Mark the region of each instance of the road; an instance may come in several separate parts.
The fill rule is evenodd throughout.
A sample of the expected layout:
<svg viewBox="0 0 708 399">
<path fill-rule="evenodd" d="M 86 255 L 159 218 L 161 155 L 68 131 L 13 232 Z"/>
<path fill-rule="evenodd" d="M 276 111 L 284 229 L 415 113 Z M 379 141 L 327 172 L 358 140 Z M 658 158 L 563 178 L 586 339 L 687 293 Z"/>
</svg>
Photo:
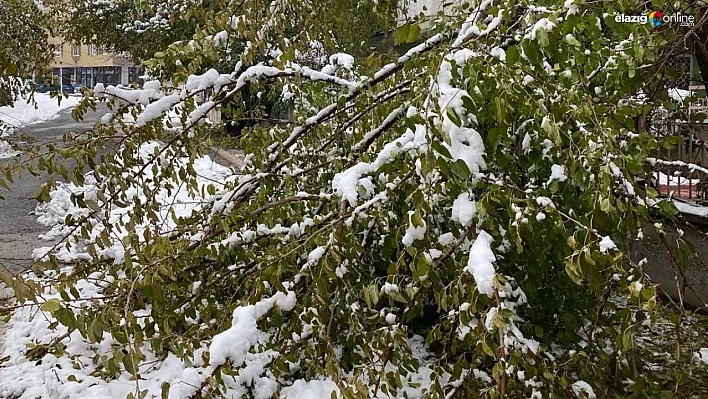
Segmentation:
<svg viewBox="0 0 708 399">
<path fill-rule="evenodd" d="M 34 248 L 48 245 L 38 239 L 37 235 L 45 232 L 49 229 L 37 223 L 35 216 L 31 214 L 36 205 L 33 195 L 39 186 L 46 181 L 46 175 L 34 176 L 28 173 L 23 173 L 22 178 L 16 180 L 10 185 L 11 191 L 3 190 L 2 195 L 6 198 L 0 201 L 0 266 L 6 266 L 13 274 L 23 270 L 32 265 L 31 253 Z M 83 132 L 90 129 L 106 112 L 105 105 L 86 114 L 83 121 L 74 121 L 71 116 L 71 109 L 61 111 L 55 119 L 27 126 L 19 130 L 6 139 L 21 147 L 29 144 L 40 145 L 52 142 L 61 142 L 62 136 L 69 132 Z M 4 164 L 4 160 L 0 160 L 0 165 Z"/>
</svg>

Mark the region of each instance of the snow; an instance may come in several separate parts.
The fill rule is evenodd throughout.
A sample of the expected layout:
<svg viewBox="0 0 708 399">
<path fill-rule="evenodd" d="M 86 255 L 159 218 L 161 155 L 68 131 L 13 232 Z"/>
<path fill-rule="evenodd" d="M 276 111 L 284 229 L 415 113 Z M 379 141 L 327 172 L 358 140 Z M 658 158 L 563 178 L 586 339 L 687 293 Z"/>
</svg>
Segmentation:
<svg viewBox="0 0 708 399">
<path fill-rule="evenodd" d="M 674 204 L 681 213 L 693 215 L 701 217 L 708 217 L 708 207 L 702 206 L 693 205 L 678 201 L 673 199 Z"/>
<path fill-rule="evenodd" d="M 36 105 L 28 102 L 29 100 L 18 99 L 13 106 L 4 106 L 0 107 L 0 120 L 14 128 L 20 128 L 31 124 L 53 119 L 57 117 L 59 112 L 63 110 L 75 107 L 80 102 L 81 97 L 75 96 L 71 96 L 62 99 L 60 104 L 57 98 L 51 98 L 49 94 L 45 93 L 35 93 L 34 98 Z"/>
<path fill-rule="evenodd" d="M 327 399 L 331 398 L 332 393 L 335 392 L 339 398 L 339 390 L 334 382 L 329 378 L 322 380 L 312 380 L 308 381 L 300 380 L 296 381 L 292 386 L 281 389 L 281 398 L 286 399 Z"/>
<path fill-rule="evenodd" d="M 261 340 L 265 334 L 258 329 L 257 321 L 276 306 L 285 311 L 291 311 L 295 305 L 296 299 L 294 292 L 290 291 L 286 294 L 278 291 L 274 296 L 262 300 L 253 305 L 241 306 L 236 308 L 233 313 L 232 327 L 225 331 L 214 336 L 209 349 L 211 366 L 218 366 L 225 363 L 228 358 L 235 367 L 243 364 L 251 347 Z"/>
<path fill-rule="evenodd" d="M 564 3 L 564 8 L 568 9 L 567 14 L 567 15 L 578 14 L 579 12 L 579 7 L 574 2 L 574 0 L 566 0 Z"/>
<path fill-rule="evenodd" d="M 596 399 L 597 397 L 593 389 L 587 382 L 581 380 L 573 383 L 572 386 L 572 390 L 576 397 L 581 398 L 581 393 L 583 393 L 587 399 Z"/>
<path fill-rule="evenodd" d="M 49 313 L 41 311 L 38 305 L 18 309 L 4 328 L 3 335 L 3 348 L 0 358 L 9 356 L 9 360 L 0 369 L 0 397 L 11 397 L 19 399 L 50 398 L 65 398 L 74 397 L 104 399 L 122 399 L 135 390 L 135 384 L 130 374 L 124 371 L 116 379 L 105 381 L 91 375 L 97 368 L 92 359 L 96 355 L 110 355 L 114 341 L 111 335 L 104 333 L 104 340 L 99 344 L 91 344 L 82 337 L 78 331 L 74 331 L 65 341 L 67 352 L 72 354 L 73 358 L 48 354 L 43 357 L 40 364 L 23 356 L 29 344 L 33 342 L 46 343 L 67 332 L 66 327 L 59 325 L 54 331 L 49 328 L 52 318 Z M 141 387 L 159 398 L 162 383 L 178 381 L 186 365 L 171 353 L 162 362 L 154 357 L 149 349 L 144 346 L 140 350 L 146 355 L 145 362 L 140 365 Z M 85 280 L 79 280 L 76 287 L 83 298 L 99 295 L 102 288 Z M 45 300 L 60 298 L 54 291 L 43 296 Z M 68 381 L 72 374 L 78 382 Z M 101 278 L 101 275 L 92 275 L 93 278 Z M 80 301 L 73 304 L 81 305 Z M 75 367 L 79 363 L 81 367 Z"/>
<path fill-rule="evenodd" d="M 410 210 L 408 213 L 409 220 L 409 224 L 405 234 L 402 239 L 402 243 L 406 246 L 411 246 L 415 240 L 424 240 L 427 227 L 424 220 L 422 226 L 415 226 L 412 219 L 415 212 Z"/>
<path fill-rule="evenodd" d="M 474 201 L 470 198 L 470 193 L 464 192 L 457 197 L 453 203 L 452 210 L 452 220 L 459 223 L 463 226 L 469 226 L 476 214 L 476 205 Z"/>
<path fill-rule="evenodd" d="M 320 260 L 325 253 L 326 251 L 326 247 L 320 246 L 310 252 L 308 256 L 308 260 L 307 263 L 311 265 L 316 265 Z"/>
<path fill-rule="evenodd" d="M 145 107 L 144 111 L 139 115 L 136 121 L 136 126 L 141 127 L 156 119 L 161 117 L 174 107 L 176 105 L 181 102 L 181 98 L 179 94 L 173 94 L 161 98 L 156 101 L 151 103 Z"/>
<path fill-rule="evenodd" d="M 338 65 L 343 67 L 347 69 L 352 69 L 354 65 L 354 57 L 348 54 L 344 53 L 337 53 L 330 56 L 329 59 L 330 64 L 334 65 Z"/>
<path fill-rule="evenodd" d="M 442 129 L 448 134 L 451 144 L 443 143 L 454 160 L 463 160 L 474 177 L 481 171 L 486 169 L 486 163 L 484 159 L 484 144 L 481 136 L 474 128 L 465 126 L 457 126 L 448 116 L 446 110 L 449 109 L 458 115 L 465 115 L 466 112 L 462 102 L 462 98 L 469 95 L 466 90 L 451 86 L 453 64 L 446 60 L 441 63 L 438 76 L 439 104 L 442 114 Z M 458 65 L 462 64 L 466 58 L 474 56 L 471 52 L 458 51 L 453 57 Z"/>
<path fill-rule="evenodd" d="M 555 209 L 555 205 L 551 199 L 547 197 L 543 196 L 540 196 L 536 198 L 536 203 L 541 206 L 544 207 L 550 207 Z"/>
<path fill-rule="evenodd" d="M 680 102 L 682 102 L 691 95 L 690 91 L 676 88 L 673 88 L 668 90 L 669 97 L 675 101 Z"/>
<path fill-rule="evenodd" d="M 477 285 L 477 289 L 479 293 L 488 295 L 491 298 L 494 294 L 494 283 L 496 272 L 493 263 L 497 260 L 491 249 L 491 245 L 493 240 L 491 236 L 485 231 L 481 230 L 471 248 L 468 262 L 464 270 L 472 274 Z"/>
<path fill-rule="evenodd" d="M 332 181 L 332 186 L 335 194 L 344 200 L 348 201 L 352 207 L 356 206 L 358 197 L 357 185 L 362 175 L 371 171 L 371 165 L 367 163 L 360 163 L 346 170 L 335 175 Z"/>
<path fill-rule="evenodd" d="M 442 245 L 451 245 L 455 242 L 455 238 L 453 234 L 454 233 L 449 232 L 443 234 L 438 237 L 438 242 Z"/>
<path fill-rule="evenodd" d="M 4 140 L 0 140 L 0 159 L 4 159 L 13 157 L 21 153 L 21 152 L 14 149 L 8 142 Z"/>
<path fill-rule="evenodd" d="M 553 29 L 556 25 L 547 18 L 540 18 L 535 24 L 532 28 L 530 32 L 525 36 L 531 39 L 535 39 L 538 31 L 543 30 L 549 32 Z"/>
<path fill-rule="evenodd" d="M 704 348 L 700 348 L 698 352 L 695 353 L 695 359 L 704 364 L 708 365 L 708 347 Z"/>
<path fill-rule="evenodd" d="M 618 249 L 616 245 L 613 241 L 609 236 L 603 236 L 599 244 L 600 248 L 600 252 L 605 253 L 609 252 L 610 251 Z"/>
<path fill-rule="evenodd" d="M 172 207 L 162 207 L 159 213 L 161 231 L 167 234 L 177 226 L 173 214 L 178 218 L 190 217 L 193 211 L 198 211 L 211 196 L 202 197 L 201 193 L 205 192 L 208 185 L 214 185 L 217 191 L 226 183 L 237 178 L 231 170 L 214 162 L 207 155 L 193 160 L 193 167 L 197 175 L 198 190 L 191 190 L 179 181 L 171 181 L 172 190 L 162 188 L 150 198 L 162 203 L 172 204 Z M 89 259 L 88 247 L 104 230 L 106 225 L 111 226 L 111 236 L 118 237 L 111 246 L 100 250 L 99 254 L 118 263 L 122 262 L 126 249 L 120 239 L 128 234 L 121 226 L 127 225 L 137 197 L 143 205 L 149 200 L 145 192 L 136 185 L 131 185 L 125 191 L 127 205 L 122 208 L 115 205 L 111 206 L 106 223 L 102 221 L 102 215 L 93 215 L 89 240 L 83 239 L 68 248 L 64 246 L 57 247 L 54 254 L 65 263 Z M 83 194 L 87 200 L 97 201 L 97 192 L 101 189 L 106 197 L 110 197 L 109 190 L 89 173 L 83 186 L 78 187 L 73 184 L 59 183 L 50 193 L 50 202 L 38 204 L 35 211 L 39 223 L 52 228 L 39 238 L 50 241 L 62 238 L 72 231 L 72 227 L 65 225 L 67 214 L 76 219 L 89 215 L 90 209 L 76 206 L 71 199 L 73 194 L 78 195 Z M 171 166 L 166 158 L 154 158 L 155 150 L 163 144 L 156 142 L 149 142 L 142 145 L 138 151 L 140 157 L 147 163 L 152 159 L 160 174 L 161 167 L 178 167 L 192 161 L 187 158 L 177 158 Z M 36 259 L 45 255 L 52 247 L 34 249 L 33 254 Z M 142 172 L 143 179 L 151 179 L 153 175 L 152 168 L 148 167 Z M 150 226 L 147 221 L 144 225 L 136 225 L 132 228 L 140 233 Z M 134 170 L 125 170 L 124 175 L 132 174 Z"/>
<path fill-rule="evenodd" d="M 549 179 L 549 183 L 554 180 L 556 180 L 560 182 L 567 180 L 567 176 L 565 171 L 565 167 L 562 165 L 554 164 L 551 168 L 551 175 Z"/>
<path fill-rule="evenodd" d="M 667 175 L 662 172 L 654 172 L 653 174 L 655 179 L 657 180 L 657 184 L 662 185 L 670 186 L 687 185 L 696 185 L 700 183 L 700 179 L 692 179 L 680 176 L 680 171 L 678 176 L 671 176 Z"/>
</svg>

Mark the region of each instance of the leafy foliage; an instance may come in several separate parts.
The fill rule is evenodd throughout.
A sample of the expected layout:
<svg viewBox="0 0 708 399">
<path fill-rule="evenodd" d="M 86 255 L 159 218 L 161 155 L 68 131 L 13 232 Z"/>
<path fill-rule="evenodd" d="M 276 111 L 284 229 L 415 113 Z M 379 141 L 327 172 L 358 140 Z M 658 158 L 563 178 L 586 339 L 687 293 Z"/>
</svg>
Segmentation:
<svg viewBox="0 0 708 399">
<path fill-rule="evenodd" d="M 0 4 L 0 106 L 11 104 L 19 93 L 25 91 L 24 83 L 11 77 L 25 78 L 32 75 L 33 71 L 40 71 L 50 62 L 52 55 L 48 40 L 48 16 L 42 13 L 33 1 L 21 0 L 2 0 Z"/>
<path fill-rule="evenodd" d="M 90 366 L 94 376 L 109 381 L 134 377 L 136 397 L 161 394 L 140 386 L 140 375 L 148 373 L 155 360 L 166 364 L 177 357 L 186 371 L 161 387 L 163 396 L 199 397 L 292 395 L 303 387 L 342 397 L 515 397 L 660 397 L 675 387 L 655 383 L 645 368 L 651 360 L 635 335 L 663 309 L 627 246 L 655 209 L 670 218 L 676 209 L 637 183 L 666 139 L 638 130 L 634 121 L 651 107 L 664 107 L 665 91 L 653 76 L 662 72 L 660 61 L 675 32 L 617 23 L 599 3 L 586 4 L 519 1 L 486 2 L 450 8 L 436 20 L 422 42 L 402 55 L 353 67 L 346 54 L 322 57 L 335 3 L 281 2 L 220 6 L 198 27 L 192 41 L 171 44 L 146 64 L 162 82 L 149 82 L 143 90 L 99 87 L 76 111 L 78 116 L 97 101 L 110 101 L 113 112 L 85 142 L 57 151 L 90 172 L 71 175 L 51 161 L 41 168 L 73 180 L 75 188 L 44 186 L 36 196 L 44 200 L 68 191 L 77 212 L 68 212 L 59 225 L 63 242 L 48 250 L 29 280 L 52 284 L 54 298 L 41 305 L 56 321 L 53 326 L 84 340 L 97 354 Z M 254 125 L 244 130 L 239 143 L 248 155 L 243 169 L 206 176 L 201 164 L 219 129 L 203 120 L 210 109 L 238 115 L 243 90 L 280 97 L 296 114 L 287 127 Z M 393 33 L 397 43 L 413 42 L 422 32 L 412 20 Z M 115 151 L 95 157 L 102 138 L 123 134 Z M 109 352 L 98 348 L 108 336 L 113 344 Z M 682 357 L 680 349 L 674 364 L 689 367 Z M 636 6 L 625 0 L 617 10 Z M 687 374 L 702 372 L 692 365 Z M 77 262 L 64 268 L 59 261 Z"/>
</svg>

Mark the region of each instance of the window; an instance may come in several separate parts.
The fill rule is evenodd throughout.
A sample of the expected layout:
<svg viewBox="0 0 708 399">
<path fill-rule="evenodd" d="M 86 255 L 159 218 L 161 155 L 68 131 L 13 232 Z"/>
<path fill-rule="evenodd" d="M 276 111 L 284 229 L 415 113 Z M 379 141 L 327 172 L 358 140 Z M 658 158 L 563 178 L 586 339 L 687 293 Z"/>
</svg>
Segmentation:
<svg viewBox="0 0 708 399">
<path fill-rule="evenodd" d="M 77 57 L 79 57 L 81 54 L 81 48 L 80 44 L 78 45 L 73 45 L 72 48 L 72 56 Z"/>
<path fill-rule="evenodd" d="M 53 52 L 54 57 L 62 57 L 62 47 L 61 45 L 57 45 L 55 48 Z"/>
<path fill-rule="evenodd" d="M 669 87 L 684 89 L 689 89 L 692 75 L 692 62 L 691 55 L 687 54 L 682 54 L 668 59 L 668 64 L 671 74 L 667 82 Z"/>
<path fill-rule="evenodd" d="M 91 44 L 89 45 L 88 54 L 89 56 L 93 56 L 97 55 L 97 49 L 95 44 Z"/>
</svg>

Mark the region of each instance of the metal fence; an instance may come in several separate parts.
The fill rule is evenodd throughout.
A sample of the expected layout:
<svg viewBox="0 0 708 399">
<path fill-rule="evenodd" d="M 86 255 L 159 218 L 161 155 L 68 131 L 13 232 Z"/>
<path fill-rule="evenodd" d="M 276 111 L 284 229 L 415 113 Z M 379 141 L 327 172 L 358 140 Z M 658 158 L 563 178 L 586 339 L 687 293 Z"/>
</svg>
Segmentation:
<svg viewBox="0 0 708 399">
<path fill-rule="evenodd" d="M 708 124 L 677 121 L 663 121 L 658 123 L 653 123 L 652 130 L 655 134 L 677 136 L 683 138 L 683 143 L 672 149 L 665 149 L 659 150 L 658 158 L 668 161 L 681 161 L 674 164 L 665 164 L 657 163 L 653 169 L 652 184 L 662 196 L 671 196 L 698 202 L 708 201 L 708 175 L 686 164 L 697 165 L 704 168 L 708 166 Z"/>
</svg>

